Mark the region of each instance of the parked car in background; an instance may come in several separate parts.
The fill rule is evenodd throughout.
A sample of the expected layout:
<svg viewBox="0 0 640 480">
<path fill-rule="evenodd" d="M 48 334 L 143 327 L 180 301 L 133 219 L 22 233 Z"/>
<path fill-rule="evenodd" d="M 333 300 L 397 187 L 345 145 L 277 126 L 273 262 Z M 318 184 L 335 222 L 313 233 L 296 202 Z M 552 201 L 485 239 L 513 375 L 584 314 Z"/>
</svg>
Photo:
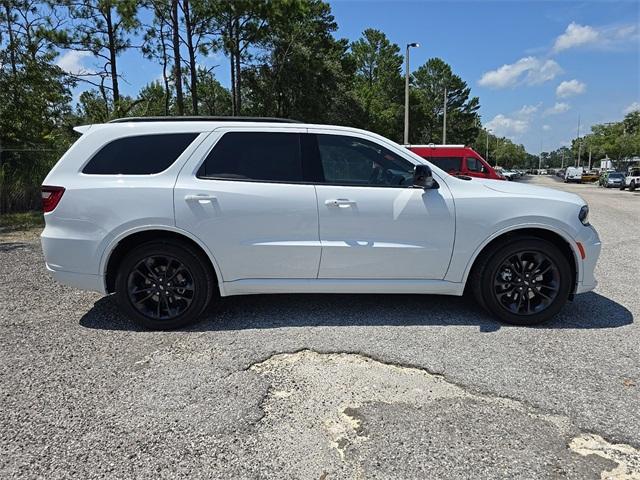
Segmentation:
<svg viewBox="0 0 640 480">
<path fill-rule="evenodd" d="M 549 172 L 545 169 L 541 169 L 539 170 L 538 171 L 538 175 L 547 175 L 548 173 Z"/>
<path fill-rule="evenodd" d="M 388 293 L 462 295 L 468 288 L 481 306 L 503 321 L 528 326 L 554 317 L 572 296 L 595 288 L 594 272 L 601 246 L 597 231 L 589 224 L 587 204 L 576 194 L 536 186 L 452 176 L 418 155 L 377 134 L 353 128 L 266 120 L 168 118 L 124 119 L 78 128 L 82 135 L 48 173 L 41 191 L 46 226 L 41 236 L 46 268 L 61 283 L 114 296 L 124 314 L 151 329 L 179 328 L 198 319 L 219 296 L 285 293 L 383 294 Z M 429 302 L 418 315 L 429 318 Z"/>
<path fill-rule="evenodd" d="M 437 166 L 451 175 L 457 176 L 461 175 L 471 177 L 492 179 L 499 180 L 505 180 L 505 178 L 495 170 L 476 152 L 472 148 L 462 145 L 441 145 L 429 144 L 427 145 L 404 145 L 408 149 Z"/>
<path fill-rule="evenodd" d="M 556 173 L 556 176 L 561 177 L 559 178 L 564 178 L 565 176 L 566 169 L 562 168 L 563 169 L 558 169 Z"/>
<path fill-rule="evenodd" d="M 636 188 L 640 187 L 640 167 L 632 167 L 629 173 L 625 178 L 625 183 L 619 188 L 623 191 L 626 187 L 631 191 L 635 191 Z"/>
<path fill-rule="evenodd" d="M 520 177 L 520 175 L 516 172 L 512 170 L 504 169 L 500 169 L 496 171 L 506 179 L 506 180 L 511 181 L 516 179 Z"/>
<path fill-rule="evenodd" d="M 582 176 L 584 172 L 583 167 L 567 167 L 565 173 L 564 182 L 567 183 L 573 182 L 578 183 L 582 183 Z"/>
<path fill-rule="evenodd" d="M 598 181 L 600 176 L 597 172 L 593 171 L 589 171 L 591 172 L 583 172 L 583 173 L 581 177 L 581 183 L 592 183 Z"/>
<path fill-rule="evenodd" d="M 612 172 L 608 171 L 603 173 L 600 177 L 599 181 L 599 185 L 606 188 L 616 187 L 620 187 L 624 185 L 625 177 L 623 173 L 619 172 Z"/>
</svg>

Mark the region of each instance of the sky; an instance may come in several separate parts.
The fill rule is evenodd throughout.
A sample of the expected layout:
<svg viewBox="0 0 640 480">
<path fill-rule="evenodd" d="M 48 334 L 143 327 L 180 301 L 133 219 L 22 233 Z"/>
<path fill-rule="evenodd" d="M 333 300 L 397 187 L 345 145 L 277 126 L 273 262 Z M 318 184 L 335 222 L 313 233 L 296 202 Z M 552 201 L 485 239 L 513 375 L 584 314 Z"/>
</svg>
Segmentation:
<svg viewBox="0 0 640 480">
<path fill-rule="evenodd" d="M 380 29 L 403 50 L 407 43 L 418 42 L 420 47 L 411 50 L 411 71 L 433 57 L 443 58 L 470 87 L 472 95 L 480 98 L 482 123 L 499 136 L 505 136 L 523 145 L 531 153 L 549 151 L 570 143 L 576 137 L 579 121 L 581 135 L 590 130 L 590 125 L 621 120 L 625 113 L 640 108 L 640 2 L 636 1 L 418 1 L 339 0 L 330 2 L 338 27 L 335 37 L 357 40 L 366 28 Z M 121 88 L 125 94 L 135 95 L 144 84 L 160 78 L 161 66 L 142 58 L 138 51 L 128 51 L 120 58 L 120 69 L 124 78 Z M 91 67 L 91 57 L 68 52 L 59 56 L 58 63 L 68 71 Z M 220 53 L 203 60 L 208 67 L 216 66 L 214 73 L 222 85 L 229 86 L 228 62 Z"/>
</svg>

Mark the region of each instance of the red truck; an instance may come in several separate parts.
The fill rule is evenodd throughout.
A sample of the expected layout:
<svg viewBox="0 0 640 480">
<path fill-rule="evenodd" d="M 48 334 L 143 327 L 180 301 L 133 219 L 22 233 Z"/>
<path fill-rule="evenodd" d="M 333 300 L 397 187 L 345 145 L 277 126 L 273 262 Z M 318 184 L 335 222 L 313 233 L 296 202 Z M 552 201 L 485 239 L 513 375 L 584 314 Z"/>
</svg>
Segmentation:
<svg viewBox="0 0 640 480">
<path fill-rule="evenodd" d="M 430 144 L 426 145 L 405 145 L 405 147 L 452 175 L 462 175 L 481 178 L 500 180 L 505 180 L 505 177 L 497 172 L 476 152 L 470 147 L 463 145 L 439 145 Z"/>
</svg>

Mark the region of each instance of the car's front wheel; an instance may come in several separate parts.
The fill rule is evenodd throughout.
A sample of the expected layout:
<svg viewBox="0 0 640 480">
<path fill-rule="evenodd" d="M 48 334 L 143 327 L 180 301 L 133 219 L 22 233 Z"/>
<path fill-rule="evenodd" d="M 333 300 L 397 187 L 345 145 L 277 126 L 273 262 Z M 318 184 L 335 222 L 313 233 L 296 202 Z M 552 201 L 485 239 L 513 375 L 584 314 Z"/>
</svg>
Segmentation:
<svg viewBox="0 0 640 480">
<path fill-rule="evenodd" d="M 119 267 L 116 278 L 116 299 L 122 311 L 129 317 L 148 328 L 161 330 L 178 328 L 195 322 L 211 302 L 215 286 L 215 275 L 207 261 L 197 250 L 185 243 L 172 240 L 146 242 L 132 249 L 123 259 Z"/>
<path fill-rule="evenodd" d="M 629 187 L 629 191 L 633 192 L 634 190 L 635 192 L 636 186 L 635 181 L 631 181 Z"/>
<path fill-rule="evenodd" d="M 571 291 L 572 273 L 568 260 L 558 247 L 548 241 L 533 237 L 523 237 L 496 244 L 483 255 L 471 278 L 475 295 L 481 305 L 504 322 L 520 325 L 532 325 L 546 321 L 558 313 L 566 302 Z"/>
</svg>

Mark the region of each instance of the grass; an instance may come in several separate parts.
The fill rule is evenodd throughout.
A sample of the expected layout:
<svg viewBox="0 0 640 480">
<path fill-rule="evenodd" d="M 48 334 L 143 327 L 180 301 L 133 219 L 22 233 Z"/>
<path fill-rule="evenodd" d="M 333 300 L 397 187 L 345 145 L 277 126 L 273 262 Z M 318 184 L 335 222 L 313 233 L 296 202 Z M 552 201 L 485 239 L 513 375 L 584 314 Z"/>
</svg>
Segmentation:
<svg viewBox="0 0 640 480">
<path fill-rule="evenodd" d="M 34 228 L 40 228 L 44 227 L 44 219 L 42 211 L 29 211 L 31 212 L 14 213 L 4 214 L 0 215 L 0 232 L 13 231 L 28 230 Z"/>
</svg>

